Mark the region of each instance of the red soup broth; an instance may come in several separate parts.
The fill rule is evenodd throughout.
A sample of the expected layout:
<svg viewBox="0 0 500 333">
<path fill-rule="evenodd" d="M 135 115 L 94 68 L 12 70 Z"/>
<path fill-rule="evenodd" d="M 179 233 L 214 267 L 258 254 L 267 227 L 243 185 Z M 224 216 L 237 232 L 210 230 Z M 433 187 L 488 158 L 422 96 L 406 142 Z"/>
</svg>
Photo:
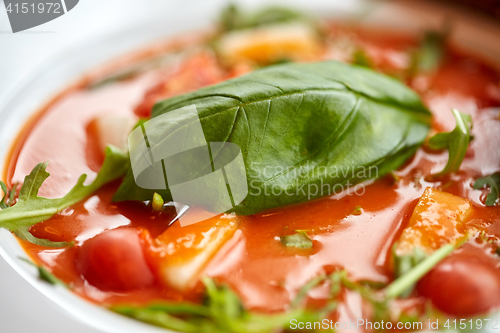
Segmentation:
<svg viewBox="0 0 500 333">
<path fill-rule="evenodd" d="M 478 228 L 493 236 L 500 236 L 500 207 L 483 207 L 485 191 L 472 190 L 473 179 L 484 174 L 500 170 L 500 157 L 490 152 L 499 151 L 498 114 L 482 108 L 500 105 L 499 73 L 477 58 L 450 48 L 442 67 L 434 74 L 417 78 L 408 84 L 419 92 L 434 116 L 433 129 L 439 131 L 452 129 L 455 125 L 450 109 L 454 107 L 472 115 L 475 123 L 474 139 L 459 173 L 439 182 L 429 182 L 422 176 L 441 170 L 447 162 L 447 154 L 421 150 L 397 172 L 400 182 L 388 176 L 365 186 L 361 196 L 347 191 L 325 198 L 244 217 L 239 229 L 208 264 L 203 273 L 229 285 L 240 295 L 247 307 L 268 312 L 284 310 L 301 286 L 315 276 L 339 268 L 345 268 L 353 279 L 388 283 L 393 278 L 393 273 L 389 255 L 392 244 L 408 221 L 419 198 L 428 185 L 468 199 L 475 205 L 470 221 Z M 148 113 L 144 105 L 152 106 L 151 96 L 165 97 L 197 88 L 238 74 L 207 67 L 215 65 L 194 60 L 194 66 L 206 66 L 184 70 L 205 75 L 198 85 L 177 86 L 175 91 L 162 91 L 163 79 L 171 69 L 153 70 L 133 78 L 94 89 L 87 89 L 91 76 L 59 95 L 39 112 L 22 131 L 12 150 L 5 178 L 11 184 L 22 181 L 35 165 L 42 161 L 49 161 L 48 170 L 51 175 L 42 186 L 39 195 L 47 197 L 60 197 L 69 191 L 81 174 L 86 173 L 92 180 L 102 163 L 103 156 L 97 149 L 90 124 L 95 117 L 105 114 L 128 115 Z M 69 285 L 78 294 L 94 302 L 108 304 L 131 303 L 146 303 L 158 300 L 199 300 L 201 287 L 182 293 L 156 283 L 144 289 L 124 292 L 102 291 L 89 284 L 76 269 L 76 254 L 83 243 L 104 231 L 124 226 L 142 227 L 155 236 L 165 231 L 174 215 L 173 211 L 155 214 L 143 203 L 111 202 L 111 198 L 119 185 L 117 181 L 107 185 L 88 198 L 46 221 L 32 227 L 31 232 L 37 237 L 57 241 L 74 241 L 76 246 L 60 249 L 49 249 L 21 241 L 28 254 Z M 353 28 L 342 28 L 332 25 L 331 35 L 348 34 L 362 43 L 381 69 L 391 74 L 405 61 L 405 53 L 419 44 L 415 37 L 387 32 L 370 32 Z M 280 244 L 279 237 L 297 230 L 306 230 L 313 241 L 313 248 L 305 250 L 286 248 Z M 500 261 L 476 243 L 471 242 L 461 250 L 486 256 L 498 267 Z M 157 47 L 128 60 L 134 61 L 169 49 Z M 312 292 L 310 298 L 322 299 L 322 291 Z M 359 308 L 359 300 L 347 301 Z M 350 316 L 346 310 L 340 309 L 341 315 Z M 196 43 L 178 44 L 185 48 Z M 354 212 L 361 206 L 360 214 Z"/>
</svg>

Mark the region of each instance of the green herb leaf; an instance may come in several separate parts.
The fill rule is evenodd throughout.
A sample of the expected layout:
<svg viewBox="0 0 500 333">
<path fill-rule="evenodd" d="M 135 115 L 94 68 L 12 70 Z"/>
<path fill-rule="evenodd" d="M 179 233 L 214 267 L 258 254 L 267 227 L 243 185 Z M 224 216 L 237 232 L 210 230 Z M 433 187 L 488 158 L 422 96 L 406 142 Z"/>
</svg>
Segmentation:
<svg viewBox="0 0 500 333">
<path fill-rule="evenodd" d="M 253 13 L 248 13 L 248 11 L 241 11 L 235 4 L 231 4 L 222 11 L 219 21 L 223 31 L 229 31 L 252 28 L 273 24 L 291 22 L 301 20 L 306 20 L 310 21 L 310 18 L 302 13 L 289 8 L 279 7 L 271 7 L 263 9 Z"/>
<path fill-rule="evenodd" d="M 5 209 L 10 207 L 7 202 L 9 195 L 9 191 L 6 185 L 6 184 L 1 181 L 0 182 L 0 186 L 4 194 L 2 199 L 0 202 L 0 207 L 1 209 Z"/>
<path fill-rule="evenodd" d="M 446 42 L 448 34 L 446 33 L 435 31 L 430 31 L 425 34 L 420 47 L 412 55 L 412 62 L 409 71 L 411 76 L 414 76 L 419 73 L 424 72 L 433 72 L 438 69 L 442 62 L 446 51 Z"/>
<path fill-rule="evenodd" d="M 312 248 L 313 244 L 312 240 L 309 237 L 306 233 L 302 231 L 292 235 L 281 236 L 280 238 L 280 242 L 285 246 L 290 247 L 294 247 L 302 249 L 307 249 Z"/>
<path fill-rule="evenodd" d="M 416 247 L 413 249 L 413 253 L 410 255 L 404 255 L 400 256 L 396 254 L 397 243 L 393 245 L 393 255 L 395 270 L 395 277 L 398 278 L 405 275 L 412 269 L 425 259 L 427 255 L 420 248 Z M 403 292 L 400 296 L 404 298 L 409 296 L 414 289 L 414 285 L 411 285 L 408 289 Z"/>
<path fill-rule="evenodd" d="M 148 308 L 144 308 L 133 306 L 115 306 L 110 309 L 118 313 L 135 319 L 144 322 L 161 327 L 180 332 L 203 332 L 198 330 L 196 324 L 190 323 L 187 321 L 168 314 L 168 312 L 157 310 L 153 310 Z M 173 307 L 174 303 L 170 306 Z"/>
<path fill-rule="evenodd" d="M 462 241 L 455 244 L 450 244 L 444 245 L 412 268 L 392 282 L 385 290 L 386 297 L 390 299 L 403 295 L 407 290 L 413 286 L 425 275 L 431 270 L 441 261 L 454 251 L 457 248 L 462 245 Z"/>
<path fill-rule="evenodd" d="M 19 258 L 22 260 L 31 265 L 36 267 L 38 271 L 40 279 L 50 284 L 55 285 L 61 285 L 67 287 L 67 285 L 46 269 L 42 266 L 37 265 L 31 261 L 25 258 Z"/>
<path fill-rule="evenodd" d="M 356 206 L 354 210 L 352 211 L 351 215 L 361 215 L 363 212 L 363 210 L 361 206 Z"/>
<path fill-rule="evenodd" d="M 218 285 L 211 279 L 206 276 L 203 280 L 206 290 L 203 304 L 169 302 L 142 307 L 136 306 L 112 306 L 111 310 L 130 317 L 162 327 L 182 332 L 197 332 L 208 333 L 215 332 L 268 333 L 292 329 L 290 325 L 293 319 L 298 323 L 317 322 L 329 315 L 338 306 L 338 299 L 343 287 L 357 293 L 373 307 L 373 322 L 392 321 L 390 304 L 402 291 L 408 288 L 408 282 L 412 284 L 449 253 L 456 247 L 452 245 L 443 247 L 409 272 L 382 291 L 374 290 L 370 286 L 350 280 L 345 270 L 337 271 L 328 275 L 321 275 L 311 280 L 299 290 L 288 311 L 276 314 L 261 314 L 249 311 L 245 308 L 237 295 L 227 286 Z M 325 282 L 329 282 L 330 290 L 326 304 L 322 309 L 314 310 L 304 308 L 304 302 L 309 291 Z"/>
<path fill-rule="evenodd" d="M 4 209 L 9 208 L 15 203 L 15 197 L 18 184 L 18 183 L 14 184 L 12 188 L 12 189 L 9 190 L 7 186 L 4 182 L 0 181 L 0 186 L 4 194 L 3 198 L 0 202 L 0 209 Z"/>
<path fill-rule="evenodd" d="M 451 109 L 456 121 L 456 128 L 450 132 L 439 133 L 430 138 L 429 143 L 429 147 L 433 149 L 447 149 L 449 153 L 448 163 L 442 171 L 437 175 L 442 175 L 458 171 L 464 158 L 471 139 L 471 130 L 473 125 L 471 116 L 467 114 L 462 113 L 455 109 Z"/>
<path fill-rule="evenodd" d="M 431 115 L 416 94 L 397 80 L 367 69 L 334 61 L 304 64 L 292 63 L 272 66 L 252 72 L 244 76 L 157 103 L 153 109 L 153 118 L 184 106 L 196 105 L 198 113 L 207 142 L 232 142 L 240 147 L 245 165 L 249 194 L 233 211 L 239 214 L 250 215 L 263 210 L 308 200 L 331 194 L 333 189 L 346 188 L 350 185 L 369 179 L 380 177 L 396 169 L 411 157 L 427 136 L 430 125 Z M 147 190 L 138 188 L 130 171 L 113 200 L 150 200 L 156 191 L 166 200 L 173 200 L 169 190 Z M 152 149 L 166 139 L 162 128 L 153 133 L 149 131 L 148 138 Z M 212 152 L 213 156 L 217 157 L 217 152 Z"/>
<path fill-rule="evenodd" d="M 60 247 L 70 245 L 65 242 L 54 242 L 44 239 L 40 239 L 35 237 L 29 232 L 29 228 L 33 225 L 46 220 L 70 206 L 86 198 L 106 183 L 116 179 L 124 174 L 128 166 L 127 164 L 128 156 L 117 148 L 110 146 L 106 148 L 106 157 L 101 169 L 92 183 L 88 185 L 83 184 L 86 179 L 86 175 L 82 175 L 75 186 L 63 198 L 50 199 L 37 196 L 39 189 L 49 174 L 46 170 L 47 163 L 40 163 L 36 165 L 29 175 L 25 177 L 23 185 L 20 191 L 18 200 L 16 204 L 9 208 L 0 210 L 0 227 L 8 229 L 20 238 L 41 246 L 56 247 Z"/>
<path fill-rule="evenodd" d="M 255 333 L 274 332 L 289 328 L 291 320 L 295 319 L 299 322 L 305 322 L 320 321 L 325 313 L 323 309 L 319 311 L 312 311 L 304 309 L 298 306 L 300 302 L 295 302 L 295 306 L 289 311 L 277 314 L 262 314 L 250 312 L 245 309 L 240 299 L 229 287 L 217 284 L 209 278 L 205 277 L 203 281 L 206 288 L 203 304 L 183 303 L 168 303 L 154 304 L 146 307 L 128 306 L 113 306 L 111 310 L 130 317 L 162 327 L 182 332 L 202 332 L 206 333 L 217 332 L 228 332 Z M 302 290 L 298 293 L 304 297 L 308 290 L 324 281 L 327 278 L 323 276 L 321 280 L 316 279 L 306 286 L 307 290 Z M 337 302 L 330 302 L 326 308 L 333 309 Z"/>
<path fill-rule="evenodd" d="M 476 180 L 473 187 L 474 189 L 478 190 L 486 186 L 490 188 L 490 192 L 487 197 L 485 203 L 488 206 L 494 206 L 497 201 L 500 197 L 500 171 L 489 176 L 483 177 Z"/>
<path fill-rule="evenodd" d="M 368 285 L 353 281 L 349 279 L 346 271 L 340 271 L 335 274 L 331 275 L 332 283 L 332 287 L 338 289 L 335 285 L 336 281 L 340 281 L 342 286 L 343 286 L 350 290 L 357 292 L 364 300 L 370 304 L 373 310 L 373 321 L 377 322 L 386 321 L 390 321 L 390 310 L 389 303 L 390 299 L 387 298 L 377 290 L 375 290 Z"/>
<path fill-rule="evenodd" d="M 374 68 L 373 61 L 363 49 L 359 48 L 353 53 L 353 57 L 352 62 L 353 64 L 369 68 Z"/>
<path fill-rule="evenodd" d="M 161 211 L 163 208 L 164 202 L 163 198 L 159 194 L 155 192 L 153 196 L 152 202 L 152 206 L 153 210 L 157 211 Z"/>
<path fill-rule="evenodd" d="M 311 290 L 316 287 L 323 282 L 329 278 L 325 275 L 321 275 L 309 281 L 305 286 L 304 286 L 300 289 L 295 298 L 292 302 L 291 305 L 292 308 L 297 308 L 303 303 L 309 292 Z M 338 286 L 338 282 L 340 281 L 337 281 L 337 285 L 334 287 L 337 288 Z"/>
</svg>

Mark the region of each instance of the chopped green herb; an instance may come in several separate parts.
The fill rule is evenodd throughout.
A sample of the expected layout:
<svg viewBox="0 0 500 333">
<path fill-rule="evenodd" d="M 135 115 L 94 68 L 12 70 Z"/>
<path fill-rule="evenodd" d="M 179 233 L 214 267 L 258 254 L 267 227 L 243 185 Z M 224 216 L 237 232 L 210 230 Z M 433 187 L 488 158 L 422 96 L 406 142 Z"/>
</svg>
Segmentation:
<svg viewBox="0 0 500 333">
<path fill-rule="evenodd" d="M 350 214 L 355 215 L 361 215 L 363 211 L 361 206 L 356 206 L 352 213 Z"/>
<path fill-rule="evenodd" d="M 287 63 L 292 62 L 292 60 L 288 58 L 280 58 L 275 60 L 269 65 L 274 65 Z"/>
<path fill-rule="evenodd" d="M 302 249 L 307 249 L 312 248 L 313 244 L 312 240 L 309 237 L 306 232 L 302 231 L 292 235 L 282 236 L 280 238 L 281 243 L 285 246 L 290 247 L 294 247 Z"/>
<path fill-rule="evenodd" d="M 429 143 L 429 148 L 438 150 L 447 149 L 449 153 L 448 162 L 445 168 L 437 175 L 442 175 L 458 171 L 463 160 L 470 142 L 471 134 L 471 130 L 473 125 L 471 116 L 467 114 L 462 113 L 455 109 L 451 109 L 456 120 L 456 128 L 450 132 L 439 133 L 430 138 Z"/>
<path fill-rule="evenodd" d="M 400 276 L 387 287 L 384 291 L 385 296 L 390 299 L 395 298 L 402 295 L 440 262 L 450 254 L 457 248 L 462 245 L 462 241 L 455 244 L 448 244 L 443 246 L 427 257 L 409 270 L 407 270 L 405 274 Z"/>
<path fill-rule="evenodd" d="M 404 255 L 400 256 L 396 254 L 397 242 L 393 247 L 393 255 L 395 271 L 395 277 L 398 278 L 403 276 L 425 259 L 427 255 L 419 248 L 415 247 L 411 255 Z M 415 285 L 411 285 L 410 287 L 401 294 L 401 297 L 406 298 L 413 290 Z"/>
<path fill-rule="evenodd" d="M 59 279 L 57 277 L 42 266 L 37 265 L 31 261 L 25 258 L 19 258 L 22 260 L 37 268 L 39 274 L 39 278 L 44 281 L 50 284 L 55 285 L 60 285 L 67 286 L 66 284 Z"/>
<path fill-rule="evenodd" d="M 446 42 L 448 34 L 446 33 L 434 31 L 425 32 L 423 39 L 419 48 L 413 52 L 412 57 L 411 65 L 409 69 L 410 77 L 422 72 L 427 73 L 435 71 L 439 68 L 444 58 L 446 50 Z"/>
<path fill-rule="evenodd" d="M 1 181 L 0 182 L 0 186 L 4 194 L 3 198 L 0 202 L 0 209 L 4 209 L 9 208 L 14 204 L 16 191 L 18 184 L 18 183 L 14 184 L 12 189 L 9 190 L 6 184 Z"/>
<path fill-rule="evenodd" d="M 359 48 L 353 53 L 353 57 L 352 62 L 353 64 L 369 68 L 374 68 L 373 61 L 363 49 Z"/>
<path fill-rule="evenodd" d="M 121 314 L 159 326 L 183 332 L 221 332 L 264 333 L 290 329 L 290 320 L 294 319 L 298 322 L 305 322 L 318 321 L 328 316 L 338 306 L 338 299 L 343 287 L 356 292 L 373 308 L 373 322 L 392 321 L 390 303 L 416 282 L 439 262 L 461 244 L 449 244 L 441 248 L 411 269 L 384 289 L 377 290 L 366 284 L 350 280 L 346 270 L 337 271 L 328 275 L 321 275 L 311 280 L 300 289 L 287 312 L 275 314 L 260 314 L 247 311 L 238 296 L 231 289 L 226 286 L 217 285 L 214 281 L 207 277 L 203 279 L 206 289 L 203 304 L 183 303 L 168 303 L 154 304 L 146 307 L 130 306 L 112 306 L 112 310 Z M 330 288 L 326 305 L 320 310 L 311 310 L 304 308 L 304 302 L 309 292 L 323 283 L 330 283 Z M 418 317 L 411 317 L 402 312 L 398 318 L 417 321 Z"/>
<path fill-rule="evenodd" d="M 377 322 L 390 320 L 390 312 L 389 303 L 390 299 L 383 297 L 384 295 L 376 290 L 374 290 L 367 285 L 352 281 L 348 278 L 346 270 L 342 272 L 344 273 L 338 275 L 343 286 L 350 290 L 357 292 L 364 300 L 370 304 L 373 310 L 373 320 Z"/>
<path fill-rule="evenodd" d="M 157 211 L 161 211 L 163 209 L 164 201 L 160 194 L 159 194 L 155 192 L 153 196 L 152 202 L 152 206 L 153 210 Z"/>
<path fill-rule="evenodd" d="M 290 22 L 303 20 L 312 21 L 309 17 L 300 12 L 288 8 L 278 7 L 273 7 L 265 8 L 256 12 L 248 14 L 248 11 L 241 11 L 235 4 L 231 4 L 222 11 L 219 21 L 223 31 L 229 31 L 252 28 L 273 24 Z"/>
<path fill-rule="evenodd" d="M 106 157 L 101 169 L 92 183 L 88 185 L 83 185 L 86 179 L 86 175 L 82 175 L 75 186 L 63 198 L 50 199 L 37 196 L 40 187 L 50 174 L 46 171 L 47 163 L 40 163 L 36 165 L 29 175 L 25 177 L 24 182 L 20 191 L 17 203 L 13 206 L 9 208 L 0 210 L 0 228 L 6 228 L 20 238 L 41 246 L 56 247 L 67 246 L 71 244 L 64 242 L 54 242 L 44 239 L 40 239 L 35 237 L 29 232 L 29 228 L 33 225 L 46 220 L 70 206 L 86 198 L 98 189 L 105 184 L 122 176 L 126 172 L 128 156 L 117 148 L 110 146 L 105 151 Z"/>
<path fill-rule="evenodd" d="M 117 306 L 110 308 L 114 311 L 118 313 L 150 324 L 180 332 L 198 332 L 197 328 L 196 323 L 190 323 L 186 320 L 178 318 L 169 314 L 166 311 L 154 310 L 147 308 L 148 307 L 143 308 L 132 306 Z M 203 330 L 198 330 L 201 332 Z M 170 306 L 173 307 L 173 304 Z"/>
<path fill-rule="evenodd" d="M 212 280 L 206 277 L 202 280 L 206 288 L 203 304 L 183 303 L 168 303 L 156 304 L 144 307 L 132 306 L 112 306 L 111 310 L 124 315 L 162 327 L 182 332 L 200 332 L 204 333 L 219 332 L 230 332 L 253 333 L 275 332 L 279 330 L 287 330 L 292 319 L 302 322 L 318 321 L 322 319 L 325 313 L 325 309 L 318 311 L 312 311 L 299 307 L 301 301 L 310 289 L 325 280 L 325 278 L 311 282 L 299 292 L 298 301 L 294 301 L 295 306 L 287 312 L 276 314 L 265 314 L 253 313 L 246 310 L 238 296 L 228 287 L 223 285 L 218 285 Z M 336 302 L 332 301 L 325 308 L 331 311 L 336 306 Z"/>
<path fill-rule="evenodd" d="M 482 241 L 486 243 L 493 244 L 495 243 L 495 238 L 487 235 L 485 231 L 483 230 L 481 231 L 480 231 L 477 237 Z"/>
<path fill-rule="evenodd" d="M 316 287 L 327 279 L 327 275 L 321 275 L 311 280 L 304 286 L 300 289 L 297 295 L 293 301 L 292 300 L 291 307 L 293 308 L 297 308 L 301 304 L 302 304 L 310 290 L 311 290 Z"/>
<path fill-rule="evenodd" d="M 231 289 L 226 286 L 216 284 L 212 279 L 206 277 L 202 280 L 206 288 L 203 304 L 169 302 L 144 306 L 112 306 L 111 310 L 133 318 L 159 326 L 183 332 L 199 332 L 206 333 L 215 332 L 268 333 L 290 329 L 290 320 L 295 319 L 297 323 L 317 321 L 327 317 L 338 306 L 338 298 L 343 288 L 356 292 L 373 308 L 373 322 L 388 321 L 392 320 L 390 304 L 401 292 L 408 288 L 408 281 L 412 284 L 421 277 L 423 272 L 431 268 L 449 253 L 455 246 L 451 245 L 441 248 L 418 266 L 403 276 L 406 281 L 398 279 L 381 291 L 372 288 L 368 285 L 350 280 L 346 270 L 337 271 L 328 275 L 321 275 L 311 280 L 299 290 L 288 311 L 275 314 L 261 314 L 248 311 L 239 298 Z M 326 305 L 322 309 L 314 310 L 304 308 L 304 302 L 309 292 L 323 283 L 329 283 L 330 287 Z M 402 320 L 419 320 L 416 316 L 411 317 L 405 313 L 401 313 L 398 318 Z"/>
<path fill-rule="evenodd" d="M 489 176 L 484 177 L 477 179 L 474 184 L 473 188 L 477 190 L 482 188 L 486 186 L 490 188 L 490 192 L 486 198 L 485 204 L 488 206 L 494 206 L 500 197 L 500 171 Z"/>
</svg>

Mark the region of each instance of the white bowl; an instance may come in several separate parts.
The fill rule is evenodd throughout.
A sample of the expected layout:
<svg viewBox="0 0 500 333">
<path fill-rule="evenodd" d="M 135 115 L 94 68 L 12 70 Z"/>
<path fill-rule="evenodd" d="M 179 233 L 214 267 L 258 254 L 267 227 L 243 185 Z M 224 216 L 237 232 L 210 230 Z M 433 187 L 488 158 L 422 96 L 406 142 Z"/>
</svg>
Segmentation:
<svg viewBox="0 0 500 333">
<path fill-rule="evenodd" d="M 172 11 L 164 13 L 161 19 L 148 20 L 142 25 L 134 27 L 127 27 L 117 35 L 108 36 L 67 51 L 43 66 L 28 79 L 0 101 L 0 142 L 10 142 L 31 114 L 37 111 L 49 98 L 79 77 L 86 71 L 109 59 L 152 42 L 160 37 L 165 38 L 183 31 L 199 29 L 209 25 L 226 2 L 196 0 L 188 2 L 189 8 L 177 4 Z M 453 21 L 452 40 L 463 48 L 479 55 L 500 69 L 500 25 L 468 13 L 443 6 L 433 5 L 419 1 L 383 2 L 328 0 L 315 0 L 297 1 L 275 1 L 275 3 L 303 8 L 324 17 L 336 20 L 356 21 L 363 25 L 393 28 L 399 31 L 419 32 L 432 28 L 440 27 L 444 19 Z M 39 291 L 58 305 L 74 318 L 96 329 L 106 332 L 120 333 L 135 332 L 167 332 L 169 331 L 118 315 L 84 300 L 63 287 L 50 285 L 38 279 L 37 270 L 20 259 L 28 257 L 13 235 L 6 230 L 0 228 L 0 254 L 16 271 Z M 4 144 L 0 146 L 0 168 L 4 169 L 9 146 Z M 267 5 L 269 1 L 260 0 L 251 2 L 252 7 Z M 248 6 L 249 1 L 236 1 Z M 29 314 L 24 314 L 25 319 L 29 321 Z"/>
</svg>

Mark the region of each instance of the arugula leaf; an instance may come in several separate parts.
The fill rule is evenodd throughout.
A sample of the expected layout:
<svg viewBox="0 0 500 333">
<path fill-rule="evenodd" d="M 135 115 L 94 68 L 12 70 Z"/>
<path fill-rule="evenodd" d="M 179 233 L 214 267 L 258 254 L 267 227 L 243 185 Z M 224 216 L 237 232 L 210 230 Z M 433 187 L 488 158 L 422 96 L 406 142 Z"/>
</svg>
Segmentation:
<svg viewBox="0 0 500 333">
<path fill-rule="evenodd" d="M 437 265 L 441 261 L 464 243 L 462 242 L 457 242 L 454 244 L 448 244 L 443 246 L 421 261 L 411 269 L 406 271 L 406 273 L 400 276 L 385 288 L 384 293 L 387 298 L 391 299 L 403 295 L 410 288 L 416 284 L 420 279 Z"/>
<path fill-rule="evenodd" d="M 456 108 L 451 110 L 456 120 L 456 128 L 450 132 L 439 133 L 430 138 L 429 143 L 429 147 L 436 150 L 447 149 L 449 153 L 448 163 L 442 171 L 437 175 L 442 175 L 458 171 L 464 158 L 471 139 L 471 130 L 473 125 L 471 116 L 467 114 L 459 112 Z"/>
<path fill-rule="evenodd" d="M 105 152 L 106 157 L 101 169 L 92 183 L 88 185 L 84 185 L 86 178 L 85 174 L 80 177 L 76 185 L 63 198 L 50 199 L 37 196 L 39 190 L 44 181 L 50 174 L 46 171 L 47 163 L 38 163 L 25 179 L 20 191 L 17 203 L 12 207 L 0 210 L 0 228 L 6 228 L 20 238 L 41 246 L 54 247 L 61 247 L 70 245 L 69 243 L 63 242 L 54 242 L 44 239 L 40 239 L 35 237 L 29 232 L 29 228 L 33 225 L 46 220 L 70 206 L 86 198 L 102 186 L 107 183 L 118 178 L 124 174 L 128 166 L 127 164 L 128 156 L 116 147 L 108 146 Z"/>
<path fill-rule="evenodd" d="M 4 194 L 3 198 L 0 202 L 0 209 L 4 209 L 9 208 L 14 204 L 16 191 L 18 185 L 17 183 L 13 185 L 13 188 L 9 190 L 7 186 L 4 182 L 0 181 L 0 186 Z"/>
<path fill-rule="evenodd" d="M 167 302 L 143 307 L 133 306 L 112 306 L 110 309 L 118 313 L 159 326 L 183 332 L 199 332 L 206 333 L 213 332 L 264 333 L 290 329 L 290 323 L 293 318 L 299 322 L 315 322 L 327 317 L 338 305 L 338 298 L 343 287 L 356 292 L 373 308 L 373 322 L 392 321 L 391 312 L 391 302 L 403 293 L 462 243 L 455 244 L 447 244 L 406 272 L 381 291 L 372 288 L 368 285 L 350 280 L 346 270 L 337 271 L 328 275 L 321 275 L 313 279 L 300 289 L 287 312 L 276 314 L 262 314 L 251 312 L 245 309 L 240 299 L 229 287 L 218 285 L 211 279 L 206 276 L 203 280 L 206 290 L 203 304 Z M 309 291 L 325 282 L 330 282 L 330 290 L 327 302 L 323 309 L 315 310 L 309 310 L 302 307 Z M 404 319 L 404 313 L 398 317 Z"/>
<path fill-rule="evenodd" d="M 291 235 L 282 236 L 280 237 L 280 241 L 284 246 L 289 247 L 294 247 L 302 249 L 307 249 L 312 248 L 313 244 L 312 240 L 309 237 L 306 232 L 302 231 Z"/>
<path fill-rule="evenodd" d="M 302 304 L 310 290 L 311 290 L 326 280 L 327 280 L 328 276 L 324 275 L 321 275 L 315 278 L 314 278 L 310 281 L 304 286 L 300 289 L 295 298 L 292 302 L 291 305 L 292 308 L 297 308 Z M 337 284 L 335 288 L 338 287 L 338 282 L 341 282 L 337 280 Z"/>
<path fill-rule="evenodd" d="M 204 333 L 219 332 L 255 333 L 274 332 L 281 329 L 288 329 L 292 319 L 303 322 L 319 321 L 325 313 L 324 309 L 319 311 L 312 311 L 301 308 L 299 305 L 309 290 L 326 280 L 325 275 L 319 279 L 315 279 L 301 290 L 292 308 L 287 312 L 276 314 L 263 314 L 250 312 L 245 309 L 240 299 L 228 286 L 218 285 L 211 279 L 206 276 L 203 280 L 206 290 L 203 304 L 167 302 L 144 307 L 130 306 L 112 306 L 111 310 L 124 315 L 162 327 L 182 332 L 200 332 Z M 336 301 L 332 301 L 324 308 L 331 311 L 336 305 Z"/>
<path fill-rule="evenodd" d="M 311 21 L 310 18 L 302 13 L 289 8 L 279 7 L 269 7 L 250 14 L 241 10 L 234 4 L 229 4 L 222 12 L 219 20 L 222 30 L 226 32 L 236 30 L 252 28 L 273 24 L 290 22 L 300 20 L 307 20 Z"/>
<path fill-rule="evenodd" d="M 365 302 L 366 301 L 371 307 L 373 312 L 372 321 L 378 322 L 385 321 L 391 321 L 390 310 L 390 299 L 386 298 L 377 288 L 373 288 L 373 285 L 380 285 L 380 283 L 363 281 L 356 282 L 349 279 L 347 270 L 341 270 L 329 275 L 328 278 L 331 284 L 330 297 L 337 297 L 340 293 L 342 287 L 344 287 L 359 294 Z"/>
<path fill-rule="evenodd" d="M 429 31 L 424 34 L 424 36 L 420 46 L 412 55 L 411 65 L 409 69 L 410 75 L 413 76 L 421 72 L 432 72 L 438 69 L 442 62 L 446 51 L 446 42 L 448 34 L 445 32 Z"/>
<path fill-rule="evenodd" d="M 399 167 L 412 155 L 425 139 L 430 126 L 431 114 L 423 105 L 418 95 L 397 80 L 362 67 L 349 65 L 334 61 L 303 64 L 293 63 L 270 66 L 231 80 L 159 102 L 153 109 L 153 118 L 185 106 L 195 105 L 207 142 L 232 142 L 240 147 L 245 165 L 249 195 L 233 209 L 235 213 L 243 215 L 255 214 L 259 211 L 305 201 L 330 194 L 335 185 L 348 186 L 365 180 L 383 176 Z M 156 191 L 167 201 L 172 200 L 170 190 L 161 189 L 149 190 L 139 188 L 135 183 L 133 173 L 129 172 L 113 200 L 150 200 Z M 165 123 L 164 127 L 158 126 L 147 133 L 151 151 L 168 140 L 164 133 L 177 124 Z M 218 159 L 217 150 L 211 154 Z"/>
<path fill-rule="evenodd" d="M 67 287 L 67 285 L 46 269 L 42 266 L 37 265 L 31 261 L 25 258 L 18 258 L 20 259 L 31 265 L 36 267 L 38 271 L 39 277 L 42 280 L 50 284 L 55 285 L 61 285 Z"/>
<path fill-rule="evenodd" d="M 416 247 L 413 249 L 413 253 L 409 255 L 400 255 L 402 256 L 396 254 L 397 243 L 395 243 L 393 247 L 393 254 L 395 273 L 395 277 L 398 278 L 406 274 L 417 265 L 426 258 L 427 255 L 420 248 Z M 411 285 L 408 289 L 404 291 L 401 295 L 402 298 L 408 297 L 413 290 L 415 285 Z"/>
<path fill-rule="evenodd" d="M 477 190 L 481 189 L 486 186 L 490 188 L 490 192 L 487 197 L 485 202 L 486 206 L 494 206 L 497 201 L 500 197 L 500 171 L 489 176 L 484 177 L 477 179 L 473 186 L 473 188 Z"/>
<path fill-rule="evenodd" d="M 391 310 L 391 302 L 405 290 L 419 279 L 458 246 L 452 244 L 443 247 L 400 278 L 381 291 L 372 288 L 368 285 L 350 280 L 347 271 L 341 270 L 328 275 L 321 275 L 311 280 L 299 290 L 288 311 L 276 314 L 260 314 L 246 310 L 238 296 L 227 286 L 218 285 L 211 279 L 206 276 L 203 280 L 206 290 L 203 304 L 168 302 L 146 306 L 112 306 L 110 309 L 118 313 L 159 326 L 183 332 L 196 332 L 207 333 L 215 332 L 260 333 L 292 330 L 290 324 L 292 319 L 302 322 L 315 322 L 327 317 L 338 306 L 338 298 L 343 288 L 356 292 L 372 307 L 373 313 L 372 321 L 378 322 L 385 321 L 392 321 Z M 304 308 L 303 303 L 309 291 L 325 282 L 331 284 L 326 304 L 322 309 L 310 310 Z M 401 313 L 398 318 L 403 321 L 405 313 Z M 406 319 L 419 320 L 407 316 Z"/>
<path fill-rule="evenodd" d="M 3 209 L 8 208 L 10 207 L 7 202 L 9 195 L 9 191 L 6 184 L 4 182 L 0 181 L 0 186 L 4 194 L 2 199 L 0 202 L 0 208 Z"/>
</svg>

